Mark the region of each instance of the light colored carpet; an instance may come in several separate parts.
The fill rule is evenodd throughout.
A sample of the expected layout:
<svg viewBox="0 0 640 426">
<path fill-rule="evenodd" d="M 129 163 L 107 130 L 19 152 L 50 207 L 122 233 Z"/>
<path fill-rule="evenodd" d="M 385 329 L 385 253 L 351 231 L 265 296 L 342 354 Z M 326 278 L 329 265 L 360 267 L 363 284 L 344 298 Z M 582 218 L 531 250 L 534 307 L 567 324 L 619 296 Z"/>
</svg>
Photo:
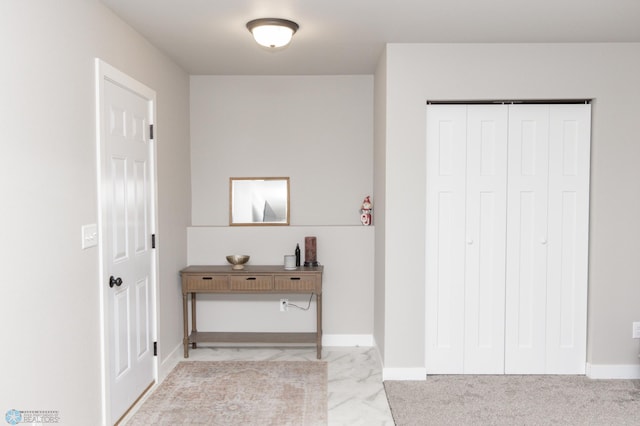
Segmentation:
<svg viewBox="0 0 640 426">
<path fill-rule="evenodd" d="M 322 361 L 182 361 L 176 367 L 136 412 L 127 425 L 324 425 L 327 421 L 327 363 Z"/>
<path fill-rule="evenodd" d="M 476 376 L 461 375 L 457 376 L 428 376 L 426 381 L 385 381 L 384 386 L 394 419 L 397 426 L 432 425 L 640 425 L 640 380 L 592 380 L 582 376 Z"/>
</svg>

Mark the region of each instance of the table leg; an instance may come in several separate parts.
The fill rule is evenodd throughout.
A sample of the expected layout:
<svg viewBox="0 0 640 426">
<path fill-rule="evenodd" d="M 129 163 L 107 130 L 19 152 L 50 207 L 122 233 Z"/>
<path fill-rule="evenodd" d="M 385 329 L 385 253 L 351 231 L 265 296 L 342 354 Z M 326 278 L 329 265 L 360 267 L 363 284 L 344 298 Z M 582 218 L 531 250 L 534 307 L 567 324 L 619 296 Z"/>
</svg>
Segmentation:
<svg viewBox="0 0 640 426">
<path fill-rule="evenodd" d="M 196 319 L 196 293 L 191 293 L 191 299 L 192 319 L 192 333 L 196 333 L 197 332 Z M 197 345 L 195 340 L 192 344 L 192 348 L 196 349 Z"/>
<path fill-rule="evenodd" d="M 183 292 L 183 327 L 184 335 L 183 340 L 184 358 L 189 358 L 189 346 L 188 323 L 188 317 L 187 298 L 187 294 Z"/>
<path fill-rule="evenodd" d="M 321 359 L 322 355 L 322 297 L 321 293 L 317 293 L 316 296 L 317 321 L 316 328 L 316 341 L 317 355 L 317 359 Z"/>
</svg>

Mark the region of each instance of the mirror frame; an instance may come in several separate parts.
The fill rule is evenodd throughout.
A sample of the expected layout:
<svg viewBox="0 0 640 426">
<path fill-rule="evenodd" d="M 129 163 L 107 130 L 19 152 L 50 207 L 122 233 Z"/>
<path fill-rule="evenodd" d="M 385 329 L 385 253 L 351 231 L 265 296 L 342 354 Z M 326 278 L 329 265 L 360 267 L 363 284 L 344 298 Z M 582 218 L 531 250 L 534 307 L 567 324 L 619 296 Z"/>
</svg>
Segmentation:
<svg viewBox="0 0 640 426">
<path fill-rule="evenodd" d="M 290 223 L 290 181 L 289 177 L 231 177 L 229 180 L 229 226 L 288 226 Z M 246 222 L 234 221 L 234 182 L 245 182 L 247 181 L 282 181 L 286 183 L 286 217 L 284 221 L 256 222 Z"/>
</svg>

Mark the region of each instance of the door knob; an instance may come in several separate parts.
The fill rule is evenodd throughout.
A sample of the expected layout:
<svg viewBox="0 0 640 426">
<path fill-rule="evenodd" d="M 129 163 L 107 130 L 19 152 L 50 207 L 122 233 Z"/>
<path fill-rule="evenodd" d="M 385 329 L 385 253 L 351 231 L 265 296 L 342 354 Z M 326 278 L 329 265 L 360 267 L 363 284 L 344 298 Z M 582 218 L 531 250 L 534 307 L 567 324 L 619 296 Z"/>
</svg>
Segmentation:
<svg viewBox="0 0 640 426">
<path fill-rule="evenodd" d="M 467 239 L 467 243 L 468 245 L 472 245 L 474 241 L 472 240 L 474 239 Z"/>
<path fill-rule="evenodd" d="M 540 242 L 542 245 L 546 245 L 547 243 L 547 239 L 543 238 L 540 240 Z"/>
<path fill-rule="evenodd" d="M 111 276 L 109 282 L 109 287 L 113 289 L 114 285 L 119 287 L 122 283 L 122 279 L 120 277 L 116 278 L 113 277 L 115 276 Z"/>
</svg>

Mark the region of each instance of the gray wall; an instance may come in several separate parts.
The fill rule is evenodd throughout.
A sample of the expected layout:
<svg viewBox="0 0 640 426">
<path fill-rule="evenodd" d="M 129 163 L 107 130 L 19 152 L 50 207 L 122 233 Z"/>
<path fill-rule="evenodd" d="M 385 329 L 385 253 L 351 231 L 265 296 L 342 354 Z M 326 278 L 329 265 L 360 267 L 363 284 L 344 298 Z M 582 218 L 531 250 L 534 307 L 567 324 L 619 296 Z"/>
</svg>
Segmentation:
<svg viewBox="0 0 640 426">
<path fill-rule="evenodd" d="M 193 226 L 226 226 L 229 222 L 229 177 L 289 176 L 291 180 L 291 225 L 360 225 L 359 210 L 363 198 L 372 192 L 373 76 L 191 76 L 191 110 L 193 217 Z"/>
<path fill-rule="evenodd" d="M 640 44 L 613 44 L 389 44 L 383 69 L 375 78 L 386 78 L 386 130 L 384 135 L 376 135 L 376 152 L 384 152 L 386 164 L 385 241 L 386 271 L 382 285 L 385 291 L 384 328 L 385 343 L 383 348 L 385 367 L 408 368 L 424 366 L 424 286 L 425 180 L 425 100 L 539 99 L 593 98 L 591 181 L 588 330 L 588 363 L 593 367 L 630 368 L 624 371 L 635 372 L 638 365 L 638 341 L 631 339 L 631 321 L 640 320 L 639 249 L 635 242 L 640 234 L 640 167 L 640 112 L 638 75 L 640 70 Z M 377 84 L 377 94 L 383 90 Z"/>
<path fill-rule="evenodd" d="M 317 236 L 319 262 L 326 266 L 323 281 L 323 323 L 326 344 L 371 344 L 373 331 L 373 269 L 374 227 L 363 227 L 360 222 L 360 206 L 365 196 L 373 194 L 373 76 L 191 76 L 191 106 L 193 227 L 189 228 L 189 264 L 226 264 L 225 255 L 239 253 L 251 255 L 251 264 L 282 264 L 284 254 L 292 254 L 298 242 L 304 255 L 304 236 Z M 199 330 L 228 331 L 292 331 L 309 330 L 315 326 L 315 305 L 308 312 L 292 311 L 281 314 L 278 303 L 279 295 L 253 296 L 237 302 L 227 297 L 201 297 Z M 229 179 L 233 177 L 289 176 L 291 186 L 291 227 L 229 227 Z M 306 306 L 307 295 L 294 302 Z"/>
<path fill-rule="evenodd" d="M 0 49 L 4 57 L 0 73 L 3 86 L 0 102 L 0 182 L 2 201 L 0 212 L 0 271 L 3 281 L 0 287 L 0 322 L 3 332 L 0 397 L 0 413 L 13 408 L 20 410 L 54 410 L 59 412 L 62 424 L 77 425 L 101 424 L 101 364 L 99 258 L 97 247 L 81 251 L 80 226 L 98 222 L 94 58 L 99 57 L 155 90 L 158 101 L 158 190 L 159 222 L 160 350 L 174 346 L 180 339 L 180 295 L 176 271 L 186 262 L 186 228 L 190 220 L 188 97 L 188 75 L 96 0 L 5 0 L 0 3 Z"/>
</svg>

